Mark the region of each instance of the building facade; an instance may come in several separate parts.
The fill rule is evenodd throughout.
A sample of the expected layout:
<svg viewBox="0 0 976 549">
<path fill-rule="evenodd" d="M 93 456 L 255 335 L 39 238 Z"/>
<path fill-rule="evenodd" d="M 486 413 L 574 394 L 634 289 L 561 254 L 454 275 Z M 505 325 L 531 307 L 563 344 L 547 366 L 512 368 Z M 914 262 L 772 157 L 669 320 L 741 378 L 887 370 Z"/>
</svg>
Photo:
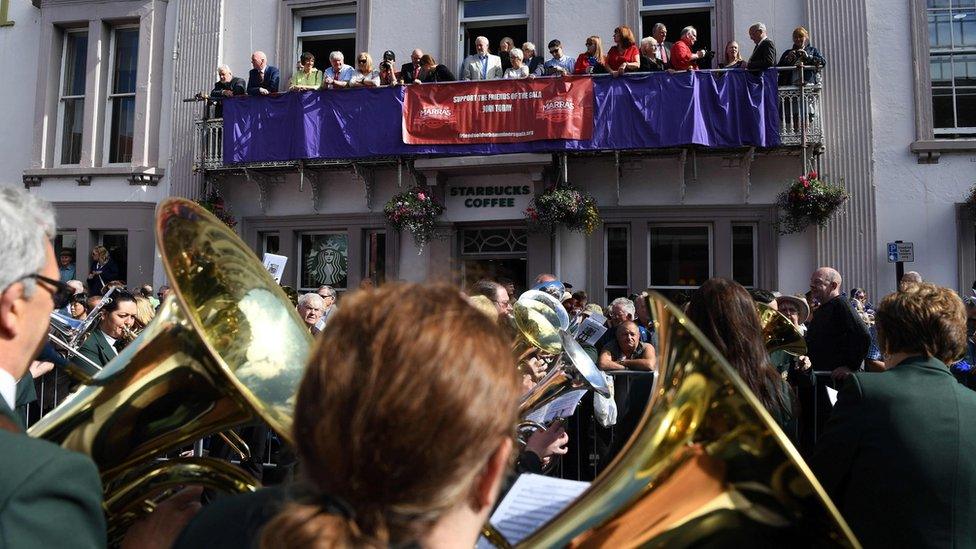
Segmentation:
<svg viewBox="0 0 976 549">
<path fill-rule="evenodd" d="M 218 192 L 238 221 L 239 234 L 256 250 L 289 257 L 282 283 L 306 290 L 327 282 L 345 291 L 366 280 L 447 280 L 459 284 L 484 276 L 505 276 L 524 289 L 539 272 L 553 272 L 602 303 L 646 286 L 669 293 L 693 288 L 711 276 L 730 276 L 749 286 L 792 292 L 805 291 L 811 270 L 822 263 L 839 267 L 848 286 L 863 286 L 874 296 L 895 288 L 894 266 L 887 262 L 886 243 L 898 240 L 915 243 L 915 269 L 936 283 L 967 290 L 976 278 L 976 220 L 964 204 L 976 174 L 976 8 L 962 0 L 867 1 L 803 0 L 610 1 L 480 0 L 260 0 L 243 4 L 228 0 L 119 0 L 95 3 L 66 0 L 3 0 L 11 26 L 0 27 L 0 57 L 22 87 L 0 90 L 0 109 L 21 135 L 0 149 L 0 184 L 22 185 L 57 204 L 60 245 L 86 255 L 93 245 L 106 244 L 126 267 L 129 284 L 164 280 L 152 246 L 152 208 L 167 195 L 197 197 L 206 191 Z M 310 50 L 325 69 L 329 51 L 343 51 L 348 62 L 359 51 L 394 51 L 400 65 L 416 47 L 455 69 L 478 35 L 490 37 L 493 51 L 502 36 L 534 42 L 542 55 L 551 39 L 558 38 L 571 58 L 581 52 L 587 36 L 599 35 L 608 46 L 613 29 L 624 23 L 646 37 L 656 22 L 666 23 L 670 42 L 686 24 L 698 27 L 699 46 L 721 53 L 727 40 L 737 40 L 745 57 L 752 49 L 747 27 L 762 20 L 780 51 L 790 46 L 793 28 L 804 25 L 828 61 L 820 83 L 811 89 L 811 122 L 799 136 L 788 115 L 782 118 L 783 145 L 769 149 L 686 148 L 481 156 L 360 158 L 229 165 L 222 161 L 219 121 L 202 121 L 203 103 L 183 101 L 212 88 L 219 63 L 246 79 L 251 51 L 262 49 L 287 81 L 301 52 Z M 827 227 L 784 236 L 777 232 L 775 198 L 792 179 L 812 168 L 845 185 L 852 198 Z M 562 230 L 553 235 L 531 231 L 523 213 L 530 197 L 555 180 L 567 180 L 596 197 L 604 223 L 588 236 Z M 381 209 L 390 197 L 422 180 L 447 203 L 434 240 L 419 251 L 410 237 L 388 227 Z M 491 186 L 525 190 L 502 204 L 475 205 L 462 196 Z"/>
</svg>

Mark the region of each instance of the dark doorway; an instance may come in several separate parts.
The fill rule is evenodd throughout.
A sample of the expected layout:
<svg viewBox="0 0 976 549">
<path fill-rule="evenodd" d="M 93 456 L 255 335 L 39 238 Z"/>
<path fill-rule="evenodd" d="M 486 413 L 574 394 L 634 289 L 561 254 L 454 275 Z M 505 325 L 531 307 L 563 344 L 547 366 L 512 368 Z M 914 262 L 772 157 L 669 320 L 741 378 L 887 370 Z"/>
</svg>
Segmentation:
<svg viewBox="0 0 976 549">
<path fill-rule="evenodd" d="M 496 281 L 500 279 L 508 279 L 514 281 L 517 293 L 526 289 L 527 263 L 525 258 L 504 258 L 500 259 L 467 259 L 463 260 L 464 278 L 464 288 L 470 288 L 477 280 L 488 279 Z"/>
<path fill-rule="evenodd" d="M 128 286 L 134 286 L 151 281 L 129 281 L 127 277 L 127 233 L 116 233 L 102 233 L 100 240 L 102 245 L 107 249 L 112 260 L 117 265 L 119 272 L 119 280 L 125 281 Z M 106 279 L 106 283 L 111 282 Z"/>
<path fill-rule="evenodd" d="M 660 13 L 656 12 L 644 15 L 642 19 L 642 26 L 643 36 L 651 36 L 653 27 L 657 23 L 663 23 L 667 29 L 667 42 L 672 43 L 679 40 L 682 29 L 688 26 L 694 27 L 697 32 L 697 40 L 693 48 L 694 52 L 700 50 L 712 51 L 716 49 L 712 43 L 712 36 L 713 32 L 711 10 L 698 10 L 678 13 Z M 699 62 L 699 69 L 710 69 L 718 56 L 717 55 Z M 740 44 L 743 57 L 747 57 L 745 47 Z M 638 42 L 643 37 L 636 37 Z"/>
<path fill-rule="evenodd" d="M 505 37 L 509 37 L 513 39 L 515 46 L 520 48 L 523 43 L 527 40 L 527 27 L 525 23 L 509 24 L 491 26 L 475 26 L 471 24 L 466 25 L 464 29 L 463 57 L 475 53 L 475 48 L 474 41 L 479 36 L 484 36 L 488 39 L 490 52 L 497 55 L 500 41 Z M 537 45 L 537 51 L 543 51 L 544 45 Z"/>
<path fill-rule="evenodd" d="M 355 50 L 355 37 L 347 38 L 305 38 L 301 39 L 299 56 L 304 52 L 312 53 L 315 57 L 315 67 L 323 71 L 330 67 L 329 54 L 334 51 L 339 51 L 343 53 L 345 64 L 352 65 L 357 53 Z M 289 70 L 285 73 L 290 74 L 294 72 L 298 61 L 298 57 L 287 62 L 290 62 Z M 378 64 L 374 58 L 374 65 Z"/>
</svg>

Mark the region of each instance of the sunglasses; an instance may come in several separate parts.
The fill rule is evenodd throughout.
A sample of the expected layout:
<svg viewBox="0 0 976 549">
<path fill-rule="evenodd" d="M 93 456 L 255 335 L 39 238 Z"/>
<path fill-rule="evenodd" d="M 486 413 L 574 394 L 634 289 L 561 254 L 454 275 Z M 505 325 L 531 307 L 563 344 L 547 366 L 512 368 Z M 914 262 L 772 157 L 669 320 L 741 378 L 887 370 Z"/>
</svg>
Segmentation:
<svg viewBox="0 0 976 549">
<path fill-rule="evenodd" d="M 55 289 L 46 288 L 51 294 L 55 309 L 63 308 L 67 306 L 74 295 L 75 289 L 63 282 L 40 275 L 35 273 L 21 277 L 17 281 L 28 279 L 34 279 L 37 281 L 42 282 L 53 287 Z"/>
</svg>

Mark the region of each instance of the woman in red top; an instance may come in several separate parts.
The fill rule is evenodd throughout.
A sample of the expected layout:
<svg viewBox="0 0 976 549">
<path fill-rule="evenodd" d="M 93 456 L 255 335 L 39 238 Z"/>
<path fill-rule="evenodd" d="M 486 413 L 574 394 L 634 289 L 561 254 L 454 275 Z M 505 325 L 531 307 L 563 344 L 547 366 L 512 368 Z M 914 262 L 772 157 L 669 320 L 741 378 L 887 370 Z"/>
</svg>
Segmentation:
<svg viewBox="0 0 976 549">
<path fill-rule="evenodd" d="M 606 73 L 605 60 L 603 53 L 601 39 L 597 36 L 591 36 L 586 39 L 586 51 L 579 55 L 574 66 L 574 74 L 578 75 L 600 73 Z"/>
<path fill-rule="evenodd" d="M 624 74 L 627 70 L 634 71 L 639 70 L 639 51 L 636 45 L 634 35 L 630 28 L 625 25 L 614 29 L 613 38 L 616 45 L 612 47 L 608 53 L 606 60 L 606 64 L 611 73 L 614 77 Z"/>
</svg>

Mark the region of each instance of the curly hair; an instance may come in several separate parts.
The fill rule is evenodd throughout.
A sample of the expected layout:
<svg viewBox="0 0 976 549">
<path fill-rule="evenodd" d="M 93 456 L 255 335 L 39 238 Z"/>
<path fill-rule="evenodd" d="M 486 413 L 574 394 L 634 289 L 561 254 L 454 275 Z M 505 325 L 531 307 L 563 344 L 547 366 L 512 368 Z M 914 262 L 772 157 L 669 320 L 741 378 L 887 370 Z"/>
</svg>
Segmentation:
<svg viewBox="0 0 976 549">
<path fill-rule="evenodd" d="M 883 298 L 876 311 L 876 321 L 879 347 L 884 354 L 899 353 L 917 354 L 938 359 L 947 364 L 955 362 L 965 353 L 967 344 L 965 307 L 960 297 L 952 290 L 929 283 L 907 283 L 902 289 Z"/>
</svg>

